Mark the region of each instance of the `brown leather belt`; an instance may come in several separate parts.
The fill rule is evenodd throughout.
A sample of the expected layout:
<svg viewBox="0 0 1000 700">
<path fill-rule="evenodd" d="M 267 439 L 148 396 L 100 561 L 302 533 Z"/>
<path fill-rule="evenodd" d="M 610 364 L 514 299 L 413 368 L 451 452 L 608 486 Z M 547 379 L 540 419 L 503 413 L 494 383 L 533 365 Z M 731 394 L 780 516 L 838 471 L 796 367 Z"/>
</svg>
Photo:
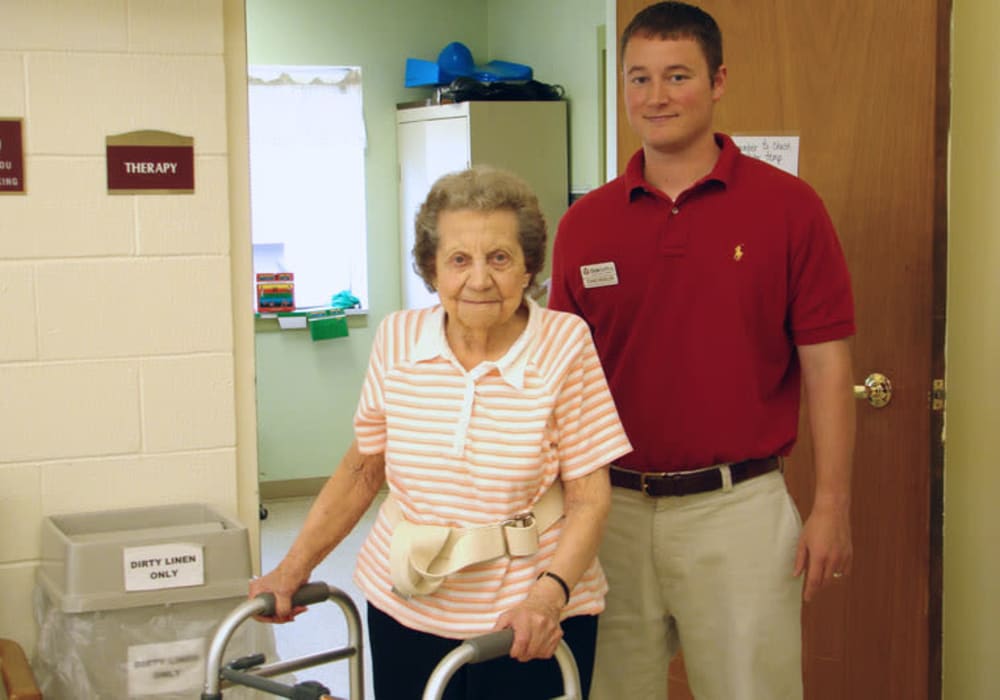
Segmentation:
<svg viewBox="0 0 1000 700">
<path fill-rule="evenodd" d="M 724 486 L 721 468 L 717 468 L 687 473 L 655 473 L 641 472 L 625 469 L 612 464 L 610 472 L 612 485 L 638 491 L 650 497 L 681 496 L 706 492 L 720 489 Z M 779 457 L 768 457 L 729 464 L 732 482 L 734 484 L 780 469 Z"/>
</svg>

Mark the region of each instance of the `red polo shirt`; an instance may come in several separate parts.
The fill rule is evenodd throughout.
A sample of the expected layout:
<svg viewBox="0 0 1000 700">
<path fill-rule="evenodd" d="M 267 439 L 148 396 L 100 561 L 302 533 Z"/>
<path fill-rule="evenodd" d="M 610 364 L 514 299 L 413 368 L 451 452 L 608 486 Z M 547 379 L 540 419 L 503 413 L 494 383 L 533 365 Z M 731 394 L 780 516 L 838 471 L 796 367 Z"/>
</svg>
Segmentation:
<svg viewBox="0 0 1000 700">
<path fill-rule="evenodd" d="M 561 219 L 555 244 L 550 308 L 577 313 L 589 324 L 620 415 L 635 451 L 616 462 L 622 466 L 643 471 L 675 471 L 778 454 L 788 454 L 797 437 L 800 389 L 800 370 L 795 347 L 849 337 L 855 330 L 850 281 L 841 247 L 822 201 L 807 183 L 763 162 L 743 155 L 728 136 L 717 134 L 722 151 L 712 172 L 673 200 L 644 181 L 642 150 L 633 156 L 624 175 L 581 198 Z"/>
</svg>

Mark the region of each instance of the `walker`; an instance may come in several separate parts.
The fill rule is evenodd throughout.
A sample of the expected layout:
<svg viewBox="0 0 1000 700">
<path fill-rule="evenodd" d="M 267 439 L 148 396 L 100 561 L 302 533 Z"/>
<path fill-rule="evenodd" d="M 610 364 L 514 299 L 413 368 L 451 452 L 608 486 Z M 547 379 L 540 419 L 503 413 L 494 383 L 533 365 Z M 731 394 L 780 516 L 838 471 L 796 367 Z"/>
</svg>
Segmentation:
<svg viewBox="0 0 1000 700">
<path fill-rule="evenodd" d="M 222 700 L 221 684 L 246 686 L 281 697 L 303 700 L 342 700 L 331 695 L 329 689 L 316 681 L 307 681 L 291 686 L 269 679 L 273 676 L 345 659 L 349 662 L 350 700 L 363 700 L 364 694 L 361 619 L 356 606 L 346 593 L 323 582 L 311 582 L 300 588 L 292 598 L 292 607 L 307 606 L 328 600 L 338 604 L 346 617 L 349 643 L 345 647 L 323 651 L 267 665 L 263 654 L 254 654 L 222 664 L 223 651 L 238 626 L 255 615 L 269 616 L 274 614 L 274 595 L 266 593 L 242 603 L 221 621 L 210 645 L 206 665 L 206 676 L 201 700 Z M 509 653 L 513 640 L 513 630 L 507 629 L 463 641 L 440 661 L 429 678 L 423 693 L 423 700 L 440 700 L 450 679 L 462 666 L 497 659 Z M 571 651 L 565 641 L 560 641 L 554 656 L 562 674 L 564 693 L 558 700 L 581 700 L 582 694 L 578 668 Z"/>
<path fill-rule="evenodd" d="M 359 612 L 350 597 L 341 590 L 322 582 L 312 582 L 304 585 L 292 597 L 292 607 L 307 606 L 328 600 L 337 604 L 345 615 L 348 632 L 348 644 L 341 648 L 323 651 L 265 665 L 264 654 L 254 654 L 231 661 L 223 666 L 222 659 L 225 648 L 238 626 L 255 615 L 270 616 L 274 614 L 275 602 L 273 594 L 265 593 L 242 603 L 222 620 L 211 642 L 207 658 L 205 682 L 201 700 L 222 700 L 221 686 L 224 681 L 231 685 L 243 685 L 281 697 L 303 700 L 336 700 L 327 688 L 318 682 L 307 681 L 291 686 L 271 680 L 269 677 L 345 659 L 349 662 L 350 699 L 363 700 L 362 630 Z"/>
<path fill-rule="evenodd" d="M 440 700 L 449 681 L 462 665 L 478 663 L 502 657 L 509 653 L 513 640 L 513 631 L 509 628 L 464 641 L 441 660 L 429 678 L 422 697 L 423 700 Z M 571 651 L 566 642 L 561 640 L 554 655 L 562 675 L 564 694 L 555 700 L 581 700 L 582 694 L 578 668 Z"/>
</svg>

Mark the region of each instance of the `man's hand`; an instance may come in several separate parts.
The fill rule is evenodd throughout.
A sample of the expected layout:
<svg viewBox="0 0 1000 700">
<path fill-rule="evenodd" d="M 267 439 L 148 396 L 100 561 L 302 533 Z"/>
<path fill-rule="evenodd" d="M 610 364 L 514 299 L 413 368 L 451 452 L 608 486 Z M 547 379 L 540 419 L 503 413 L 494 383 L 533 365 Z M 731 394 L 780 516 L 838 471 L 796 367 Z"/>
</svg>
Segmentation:
<svg viewBox="0 0 1000 700">
<path fill-rule="evenodd" d="M 803 598 L 807 603 L 825 586 L 843 576 L 850 575 L 853 557 L 849 512 L 846 508 L 816 505 L 806 521 L 799 539 L 794 571 L 795 577 L 805 573 Z"/>
<path fill-rule="evenodd" d="M 804 600 L 809 602 L 821 588 L 834 580 L 850 573 L 853 555 L 850 520 L 851 486 L 851 464 L 855 435 L 855 413 L 850 350 L 846 339 L 798 347 L 813 442 L 813 460 L 816 478 L 813 506 L 799 539 L 794 572 L 796 576 L 805 573 Z"/>
</svg>

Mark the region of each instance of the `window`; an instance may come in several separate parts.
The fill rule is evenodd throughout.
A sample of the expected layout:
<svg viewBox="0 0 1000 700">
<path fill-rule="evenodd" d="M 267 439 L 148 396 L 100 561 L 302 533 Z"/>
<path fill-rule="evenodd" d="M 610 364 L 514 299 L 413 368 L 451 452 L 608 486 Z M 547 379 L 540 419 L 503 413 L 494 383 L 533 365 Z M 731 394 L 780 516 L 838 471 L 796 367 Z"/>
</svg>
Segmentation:
<svg viewBox="0 0 1000 700">
<path fill-rule="evenodd" d="M 364 155 L 366 142 L 362 105 L 361 72 L 359 67 L 249 66 L 249 114 L 251 215 L 255 272 L 293 272 L 295 277 L 295 302 L 297 307 L 328 306 L 332 295 L 345 289 L 361 300 L 362 308 L 368 308 Z"/>
</svg>

